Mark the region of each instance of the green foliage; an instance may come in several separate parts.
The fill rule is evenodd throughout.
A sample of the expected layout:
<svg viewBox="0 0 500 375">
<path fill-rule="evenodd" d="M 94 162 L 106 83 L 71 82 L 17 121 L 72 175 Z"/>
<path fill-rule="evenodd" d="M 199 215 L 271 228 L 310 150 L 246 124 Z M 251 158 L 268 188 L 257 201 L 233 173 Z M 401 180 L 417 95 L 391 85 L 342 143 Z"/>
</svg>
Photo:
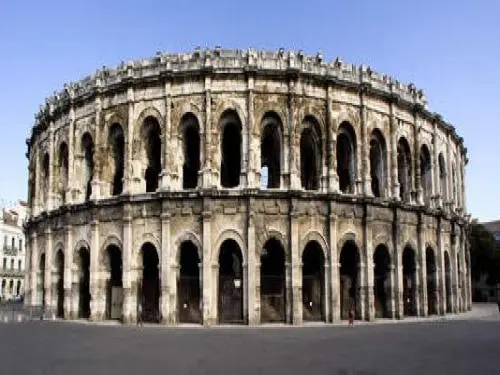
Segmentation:
<svg viewBox="0 0 500 375">
<path fill-rule="evenodd" d="M 488 284 L 494 284 L 500 280 L 500 248 L 496 243 L 493 234 L 480 224 L 472 224 L 470 230 L 469 234 L 471 262 L 471 275 L 473 280 L 477 281 L 484 275 L 486 275 Z"/>
</svg>

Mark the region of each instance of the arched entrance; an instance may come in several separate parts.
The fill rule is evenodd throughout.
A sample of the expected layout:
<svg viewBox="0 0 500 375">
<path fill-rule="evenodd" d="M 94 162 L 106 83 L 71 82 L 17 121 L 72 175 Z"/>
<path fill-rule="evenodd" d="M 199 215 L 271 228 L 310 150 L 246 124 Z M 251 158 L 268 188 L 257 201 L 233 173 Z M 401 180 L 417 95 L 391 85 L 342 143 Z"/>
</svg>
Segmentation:
<svg viewBox="0 0 500 375">
<path fill-rule="evenodd" d="M 340 297 L 341 319 L 348 319 L 348 312 L 351 305 L 354 304 L 355 310 L 355 315 L 356 319 L 360 319 L 360 306 L 359 279 L 359 268 L 360 258 L 358 249 L 354 241 L 350 240 L 345 242 L 341 250 L 340 257 Z"/>
<path fill-rule="evenodd" d="M 325 317 L 324 300 L 325 296 L 324 269 L 325 260 L 322 248 L 317 241 L 309 241 L 304 250 L 302 257 L 302 289 L 303 311 L 303 320 L 308 321 L 325 321 Z"/>
<path fill-rule="evenodd" d="M 218 307 L 219 323 L 243 323 L 243 288 L 244 290 L 242 263 L 242 255 L 241 250 L 235 240 L 227 239 L 221 245 L 219 253 L 219 292 Z"/>
<path fill-rule="evenodd" d="M 21 295 L 21 280 L 18 280 L 17 282 L 16 295 L 19 296 Z"/>
<path fill-rule="evenodd" d="M 140 299 L 139 303 L 142 308 L 142 315 L 141 317 L 143 322 L 152 322 L 156 323 L 160 321 L 159 306 L 160 287 L 159 268 L 159 259 L 157 251 L 154 245 L 148 242 L 141 247 L 142 259 L 142 280 L 140 290 Z"/>
<path fill-rule="evenodd" d="M 43 253 L 40 257 L 39 269 L 38 273 L 37 288 L 39 299 L 39 304 L 44 310 L 45 306 L 45 273 L 45 253 Z"/>
<path fill-rule="evenodd" d="M 265 244 L 261 252 L 260 281 L 261 313 L 261 322 L 285 322 L 286 318 L 286 300 L 285 296 L 286 292 L 285 273 L 285 253 L 283 247 L 279 241 L 275 239 L 270 239 Z"/>
<path fill-rule="evenodd" d="M 389 304 L 390 296 L 389 292 L 390 290 L 390 256 L 387 247 L 381 244 L 376 247 L 373 257 L 373 261 L 375 266 L 374 271 L 374 296 L 375 316 L 378 318 L 390 318 Z"/>
<path fill-rule="evenodd" d="M 64 318 L 64 254 L 62 250 L 59 250 L 56 255 L 56 267 L 57 279 L 56 283 L 57 303 L 57 309 L 56 313 L 58 318 Z"/>
<path fill-rule="evenodd" d="M 79 318 L 89 319 L 90 315 L 90 253 L 88 249 L 82 246 L 79 251 L 79 310 L 78 314 Z"/>
<path fill-rule="evenodd" d="M 411 247 L 408 246 L 404 248 L 403 255 L 403 296 L 404 316 L 413 316 L 417 314 L 416 307 L 416 272 L 415 253 Z"/>
<path fill-rule="evenodd" d="M 121 319 L 122 315 L 123 298 L 122 263 L 122 256 L 120 248 L 115 245 L 109 245 L 106 250 L 106 266 L 108 274 L 108 278 L 106 282 L 106 318 L 116 320 Z"/>
<path fill-rule="evenodd" d="M 183 241 L 180 246 L 180 273 L 177 286 L 179 322 L 184 323 L 202 323 L 201 303 L 200 272 L 199 266 L 200 262 L 197 246 L 192 241 Z"/>
<path fill-rule="evenodd" d="M 446 304 L 446 310 L 447 314 L 452 312 L 452 308 L 451 277 L 451 273 L 450 260 L 448 252 L 444 252 L 445 272 L 445 282 Z"/>
<path fill-rule="evenodd" d="M 427 296 L 428 302 L 427 311 L 428 315 L 433 315 L 438 313 L 437 308 L 437 287 L 436 266 L 435 255 L 433 249 L 427 246 L 426 251 L 426 260 L 427 282 Z"/>
</svg>

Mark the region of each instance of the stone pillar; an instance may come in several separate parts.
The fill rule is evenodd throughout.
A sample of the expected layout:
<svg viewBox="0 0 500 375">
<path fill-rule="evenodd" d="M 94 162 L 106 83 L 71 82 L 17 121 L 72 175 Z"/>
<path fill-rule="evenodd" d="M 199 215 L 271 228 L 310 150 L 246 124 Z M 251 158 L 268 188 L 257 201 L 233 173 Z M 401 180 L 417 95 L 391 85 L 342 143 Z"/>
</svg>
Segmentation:
<svg viewBox="0 0 500 375">
<path fill-rule="evenodd" d="M 91 223 L 91 237 L 90 260 L 90 296 L 91 294 L 90 307 L 91 313 L 90 320 L 95 321 L 102 320 L 102 315 L 100 299 L 100 282 L 99 261 L 100 244 L 99 243 L 99 221 L 95 218 Z"/>
<path fill-rule="evenodd" d="M 172 180 L 168 170 L 171 166 L 167 165 L 169 158 L 168 153 L 174 151 L 168 146 L 170 145 L 171 125 L 171 110 L 172 106 L 171 89 L 171 84 L 170 80 L 167 80 L 164 85 L 165 105 L 164 131 L 162 143 L 162 171 L 160 175 L 160 190 L 170 190 L 172 187 Z M 201 153 L 204 147 L 200 147 L 200 151 Z"/>
<path fill-rule="evenodd" d="M 439 166 L 438 143 L 437 126 L 436 122 L 433 122 L 433 133 L 432 138 L 433 156 L 433 160 L 431 169 L 432 173 L 432 189 L 433 207 L 436 208 L 441 207 L 441 202 L 440 181 Z"/>
<path fill-rule="evenodd" d="M 127 92 L 128 111 L 127 126 L 127 130 L 125 135 L 124 156 L 124 194 L 134 194 L 133 179 L 133 153 L 134 127 L 135 123 L 134 118 L 134 87 L 128 87 Z"/>
<path fill-rule="evenodd" d="M 164 205 L 162 210 L 161 219 L 161 237 L 160 266 L 160 310 L 161 322 L 164 324 L 175 323 L 177 320 L 177 309 L 175 308 L 177 304 L 177 295 L 178 291 L 176 291 L 177 282 L 177 273 L 169 272 L 175 265 L 179 268 L 175 253 L 179 249 L 175 249 L 172 253 L 171 244 L 170 221 L 170 214 L 165 211 L 169 208 Z M 173 306 L 169 303 L 172 301 L 175 302 Z"/>
<path fill-rule="evenodd" d="M 421 146 L 419 138 L 420 129 L 420 125 L 418 123 L 418 112 L 414 109 L 413 118 L 414 142 L 414 152 L 412 153 L 414 158 L 414 172 L 412 178 L 414 182 L 414 189 L 416 197 L 411 202 L 416 203 L 419 205 L 424 205 L 423 193 L 423 189 L 421 185 L 420 157 L 421 152 L 420 148 Z"/>
<path fill-rule="evenodd" d="M 69 223 L 66 228 L 66 242 L 65 249 L 66 247 L 64 262 L 65 260 L 64 269 L 64 313 L 66 319 L 70 318 L 73 314 L 71 300 L 71 291 L 73 274 L 72 271 L 73 258 L 72 227 Z"/>
<path fill-rule="evenodd" d="M 133 243 L 132 219 L 130 210 L 131 208 L 129 204 L 124 205 L 123 232 L 123 239 L 122 260 L 123 264 L 122 268 L 123 276 L 123 302 L 122 321 L 126 323 L 131 323 L 134 321 L 135 313 L 135 300 L 132 291 L 132 270 L 135 266 L 135 262 L 132 249 Z"/>
<path fill-rule="evenodd" d="M 395 276 L 395 283 L 394 294 L 396 310 L 396 319 L 403 319 L 404 315 L 403 287 L 403 263 L 402 250 L 398 240 L 400 236 L 400 224 L 398 214 L 398 210 L 396 207 L 394 212 L 393 227 L 393 254 L 397 254 L 394 258 L 396 275 Z"/>
<path fill-rule="evenodd" d="M 54 189 L 54 177 L 55 173 L 54 172 L 56 164 L 54 158 L 55 158 L 54 143 L 54 128 L 55 126 L 53 121 L 50 121 L 49 134 L 49 173 L 47 194 L 46 198 L 45 207 L 47 211 L 54 209 L 55 198 Z"/>
<path fill-rule="evenodd" d="M 46 257 L 45 262 L 45 279 L 43 283 L 45 292 L 46 312 L 47 316 L 51 316 L 53 307 L 51 301 L 52 303 L 52 290 L 51 288 L 52 282 L 51 278 L 52 274 L 52 254 L 53 238 L 51 228 L 47 228 L 45 232 L 46 249 L 45 250 Z"/>
<path fill-rule="evenodd" d="M 395 105 L 393 100 L 391 100 L 390 105 L 390 136 L 391 152 L 390 156 L 391 162 L 391 173 L 392 185 L 388 185 L 392 187 L 392 197 L 397 200 L 401 200 L 400 193 L 400 187 L 398 177 L 397 152 L 397 121 L 395 115 L 395 111 L 394 107 Z"/>
<path fill-rule="evenodd" d="M 388 294 L 389 300 L 388 307 L 390 315 L 390 318 L 395 319 L 397 316 L 397 307 L 398 309 L 397 303 L 398 299 L 397 298 L 397 288 L 395 284 L 397 283 L 396 267 L 395 267 L 394 263 L 390 263 L 389 267 L 390 289 Z"/>
<path fill-rule="evenodd" d="M 338 193 L 338 178 L 336 168 L 336 130 L 334 127 L 333 115 L 332 112 L 333 88 L 330 83 L 327 88 L 327 125 L 326 127 L 328 144 L 327 147 L 327 152 L 328 156 L 327 160 L 328 164 L 327 166 L 328 170 L 328 192 Z"/>
<path fill-rule="evenodd" d="M 447 173 L 446 177 L 447 183 L 447 199 L 445 203 L 445 207 L 447 207 L 447 211 L 449 212 L 452 208 L 452 203 L 454 198 L 453 195 L 453 186 L 454 182 L 452 179 L 452 167 L 450 146 L 450 140 L 449 134 L 446 138 L 446 144 L 445 142 L 446 152 L 446 157 Z"/>
<path fill-rule="evenodd" d="M 73 203 L 74 199 L 74 191 L 78 188 L 74 184 L 75 175 L 74 168 L 74 158 L 75 120 L 75 112 L 73 106 L 73 99 L 74 95 L 72 91 L 70 91 L 70 100 L 69 119 L 70 123 L 69 124 L 68 147 L 68 175 L 67 188 L 65 194 L 65 202 L 69 205 Z"/>
<path fill-rule="evenodd" d="M 367 292 L 367 288 L 366 271 L 365 269 L 366 265 L 363 260 L 361 261 L 358 265 L 358 272 L 357 276 L 359 284 L 356 291 L 357 295 L 356 297 L 356 301 L 359 301 L 359 307 L 358 305 L 355 307 L 356 311 L 356 318 L 358 315 L 360 320 L 367 320 L 367 316 L 366 312 L 367 308 L 366 298 Z M 363 256 L 361 255 L 362 259 L 363 259 Z"/>
<path fill-rule="evenodd" d="M 327 259 L 325 259 L 324 270 L 324 277 L 322 281 L 324 290 L 324 297 L 322 302 L 324 307 L 324 322 L 331 322 L 331 303 L 330 305 L 331 297 L 331 282 L 330 284 L 331 276 L 331 272 L 330 257 L 328 253 L 328 249 L 324 249 L 327 253 Z"/>
<path fill-rule="evenodd" d="M 94 166 L 93 177 L 91 183 L 92 190 L 90 199 L 94 200 L 99 199 L 103 196 L 102 185 L 100 179 L 100 175 L 103 167 L 101 159 L 104 159 L 100 156 L 104 154 L 103 146 L 101 140 L 102 117 L 101 102 L 100 97 L 96 97 L 95 102 L 95 132 L 93 160 Z"/>
<path fill-rule="evenodd" d="M 297 113 L 298 109 L 296 103 L 296 82 L 291 78 L 288 85 L 288 105 L 289 143 L 289 160 L 285 161 L 289 163 L 290 179 L 290 190 L 296 190 L 301 188 L 300 170 L 298 157 L 297 153 L 299 152 L 298 148 L 299 146 L 296 132 L 295 130 L 298 125 Z"/>
<path fill-rule="evenodd" d="M 248 311 L 248 321 L 249 325 L 254 325 L 260 323 L 260 306 L 257 306 L 258 293 L 257 295 L 256 254 L 255 243 L 256 239 L 255 232 L 254 213 L 252 212 L 253 200 L 251 197 L 247 208 L 249 217 L 248 216 L 247 239 L 247 267 Z"/>
<path fill-rule="evenodd" d="M 294 324 L 301 324 L 303 315 L 302 306 L 302 297 L 301 293 L 302 287 L 301 260 L 300 254 L 302 249 L 299 248 L 299 227 L 298 216 L 293 210 L 290 216 L 290 247 L 291 259 L 286 259 L 286 296 L 285 300 L 287 305 L 286 312 L 286 322 Z M 292 202 L 292 206 L 296 206 L 296 202 Z"/>
<path fill-rule="evenodd" d="M 375 266 L 373 258 L 372 231 L 372 214 L 370 205 L 365 207 L 366 213 L 363 225 L 363 254 L 366 254 L 365 265 L 366 263 L 366 275 L 365 273 L 366 281 L 365 286 L 366 310 L 365 309 L 366 316 L 366 320 L 373 321 L 375 318 L 374 291 L 374 266 Z M 371 184 L 369 187 L 371 192 Z"/>
<path fill-rule="evenodd" d="M 248 90 L 247 99 L 247 125 L 246 140 L 244 148 L 243 169 L 246 169 L 246 183 L 242 186 L 254 188 L 260 186 L 260 179 L 257 178 L 260 176 L 260 165 L 256 165 L 257 158 L 256 154 L 260 154 L 260 148 L 255 148 L 256 144 L 253 142 L 254 116 L 254 77 L 251 75 L 247 75 L 247 86 Z"/>
<path fill-rule="evenodd" d="M 424 234 L 425 226 L 423 222 L 424 219 L 421 214 L 418 214 L 417 235 L 417 245 L 416 254 L 415 258 L 417 267 L 417 270 L 420 264 L 420 274 L 416 276 L 417 281 L 417 290 L 416 301 L 419 301 L 419 308 L 416 309 L 417 315 L 424 316 L 428 316 L 428 305 L 429 297 L 427 294 L 427 285 L 428 281 L 427 279 L 426 256 L 426 251 L 424 239 Z"/>
<path fill-rule="evenodd" d="M 31 298 L 29 302 L 31 306 L 39 306 L 39 299 L 37 287 L 37 271 L 39 267 L 39 260 L 40 256 L 38 247 L 37 234 L 34 230 L 31 236 L 31 243 L 29 249 L 31 261 L 29 265 L 31 267 L 28 269 L 31 275 L 30 278 L 30 282 Z"/>
<path fill-rule="evenodd" d="M 217 176 L 217 172 L 216 168 L 220 168 L 215 163 L 216 159 L 213 154 L 217 152 L 216 148 L 219 143 L 215 141 L 215 145 L 212 145 L 212 138 L 217 136 L 217 134 L 213 134 L 214 130 L 212 129 L 211 122 L 212 97 L 211 92 L 211 77 L 208 75 L 205 76 L 205 127 L 204 131 L 205 137 L 204 139 L 205 157 L 203 169 L 203 182 L 202 187 L 207 188 L 218 186 Z"/>
<path fill-rule="evenodd" d="M 212 265 L 212 251 L 218 252 L 220 249 L 212 249 L 211 234 L 211 225 L 212 215 L 210 209 L 210 203 L 205 201 L 204 204 L 204 210 L 202 214 L 202 243 L 204 251 L 203 252 L 203 287 L 202 291 L 203 309 L 203 325 L 207 326 L 215 324 L 217 320 L 216 310 L 215 312 L 216 301 L 212 303 L 212 292 L 217 289 L 217 277 L 214 280 L 215 285 L 212 285 L 213 272 Z M 215 291 L 215 297 L 217 294 Z"/>
<path fill-rule="evenodd" d="M 414 310 L 417 316 L 423 316 L 423 303 L 424 284 L 422 277 L 422 268 L 420 262 L 417 260 L 414 273 L 415 277 L 415 301 Z M 417 259 L 419 258 L 417 255 Z"/>
<path fill-rule="evenodd" d="M 367 110 L 364 104 L 364 96 L 368 91 L 368 85 L 361 83 L 359 91 L 360 108 L 361 142 L 361 148 L 357 148 L 361 151 L 361 172 L 362 184 L 363 186 L 362 191 L 365 196 L 373 196 L 373 193 L 371 187 L 370 162 L 369 157 L 369 148 L 370 146 L 367 125 Z M 371 269 L 370 265 L 367 269 Z M 366 264 L 371 265 L 371 262 Z"/>
</svg>

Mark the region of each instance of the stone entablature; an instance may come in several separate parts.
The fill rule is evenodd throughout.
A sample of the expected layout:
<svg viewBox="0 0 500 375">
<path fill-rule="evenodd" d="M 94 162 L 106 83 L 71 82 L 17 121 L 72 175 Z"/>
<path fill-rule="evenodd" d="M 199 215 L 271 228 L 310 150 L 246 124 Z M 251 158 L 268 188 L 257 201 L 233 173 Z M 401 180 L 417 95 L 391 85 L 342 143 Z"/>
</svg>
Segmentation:
<svg viewBox="0 0 500 375">
<path fill-rule="evenodd" d="M 26 228 L 30 258 L 29 299 L 33 305 L 43 305 L 64 317 L 84 316 L 99 320 L 110 316 L 110 285 L 124 293 L 121 317 L 126 321 L 137 319 L 137 299 L 159 298 L 158 314 L 167 324 L 181 319 L 177 281 L 187 288 L 192 279 L 198 277 L 200 302 L 197 320 L 209 324 L 233 318 L 218 315 L 219 289 L 242 283 L 241 322 L 254 323 L 273 318 L 274 308 L 286 310 L 286 322 L 302 322 L 301 294 L 305 289 L 321 308 L 313 312 L 324 321 L 338 320 L 352 299 L 359 318 L 372 320 L 378 310 L 385 318 L 469 310 L 470 306 L 469 255 L 465 234 L 467 223 L 464 182 L 467 158 L 462 139 L 438 116 L 429 112 L 423 92 L 362 67 L 358 68 L 340 61 L 324 64 L 320 55 L 310 58 L 299 53 L 214 50 L 181 55 L 159 55 L 151 60 L 126 64 L 114 70 L 104 69 L 49 99 L 38 115 L 28 146 L 30 215 Z M 193 250 L 198 254 L 197 275 L 183 273 L 179 254 Z M 262 265 L 268 246 L 283 254 L 281 271 Z M 285 293 L 276 303 L 274 279 L 282 280 Z M 231 254 L 238 270 L 229 276 L 225 255 Z M 120 259 L 121 279 L 111 268 L 112 259 Z M 158 279 L 154 279 L 148 265 L 157 260 Z M 316 260 L 302 258 L 304 253 L 314 254 Z M 89 292 L 83 304 L 80 290 Z M 260 303 L 268 305 L 261 315 Z"/>
</svg>

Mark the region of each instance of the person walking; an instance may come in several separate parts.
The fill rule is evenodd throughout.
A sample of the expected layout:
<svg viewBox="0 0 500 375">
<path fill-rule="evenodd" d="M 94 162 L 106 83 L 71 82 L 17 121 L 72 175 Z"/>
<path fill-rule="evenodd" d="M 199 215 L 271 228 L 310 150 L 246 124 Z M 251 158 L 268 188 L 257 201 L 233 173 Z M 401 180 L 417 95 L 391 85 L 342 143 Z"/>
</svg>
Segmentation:
<svg viewBox="0 0 500 375">
<path fill-rule="evenodd" d="M 348 313 L 348 317 L 349 321 L 348 325 L 349 327 L 353 327 L 354 320 L 355 314 L 355 312 L 354 303 L 351 303 Z"/>
</svg>

